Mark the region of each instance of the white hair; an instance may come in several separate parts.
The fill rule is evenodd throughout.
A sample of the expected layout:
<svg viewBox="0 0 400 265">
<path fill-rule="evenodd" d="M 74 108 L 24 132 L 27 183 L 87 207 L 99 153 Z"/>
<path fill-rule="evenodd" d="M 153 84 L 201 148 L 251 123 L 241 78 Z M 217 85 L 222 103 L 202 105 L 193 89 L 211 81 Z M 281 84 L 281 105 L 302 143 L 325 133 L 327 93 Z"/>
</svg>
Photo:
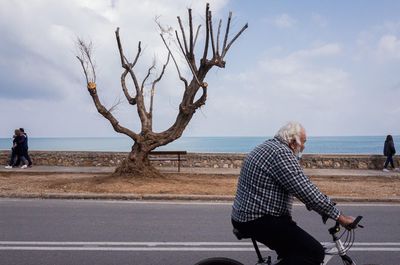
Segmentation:
<svg viewBox="0 0 400 265">
<path fill-rule="evenodd" d="M 301 143 L 300 137 L 301 137 L 302 130 L 304 130 L 304 128 L 299 122 L 291 121 L 279 129 L 275 136 L 279 137 L 280 138 L 289 145 L 294 139 L 299 146 Z"/>
</svg>

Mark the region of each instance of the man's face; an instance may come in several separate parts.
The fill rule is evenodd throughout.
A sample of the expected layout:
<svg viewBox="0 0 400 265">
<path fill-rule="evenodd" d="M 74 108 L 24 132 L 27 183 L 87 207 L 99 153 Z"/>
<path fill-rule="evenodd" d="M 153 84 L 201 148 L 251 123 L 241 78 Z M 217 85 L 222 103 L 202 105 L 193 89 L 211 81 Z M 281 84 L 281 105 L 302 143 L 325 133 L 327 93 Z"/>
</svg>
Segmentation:
<svg viewBox="0 0 400 265">
<path fill-rule="evenodd" d="M 304 152 L 303 151 L 305 147 L 305 143 L 307 139 L 305 130 L 303 129 L 302 128 L 300 135 L 300 144 L 299 144 L 295 141 L 292 142 L 289 146 L 294 153 L 296 155 L 302 152 Z"/>
<path fill-rule="evenodd" d="M 300 137 L 300 141 L 301 143 L 299 147 L 298 147 L 300 151 L 300 152 L 304 152 L 303 151 L 305 147 L 305 144 L 307 139 L 305 130 L 303 129 L 302 129 Z"/>
</svg>

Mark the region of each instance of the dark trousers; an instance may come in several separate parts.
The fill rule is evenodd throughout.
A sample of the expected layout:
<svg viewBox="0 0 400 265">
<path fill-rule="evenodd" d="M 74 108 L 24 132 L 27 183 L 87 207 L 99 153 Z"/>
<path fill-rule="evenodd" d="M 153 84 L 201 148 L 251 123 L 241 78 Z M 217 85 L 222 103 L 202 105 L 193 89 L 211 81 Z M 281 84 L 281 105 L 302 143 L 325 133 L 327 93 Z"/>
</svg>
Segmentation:
<svg viewBox="0 0 400 265">
<path fill-rule="evenodd" d="M 25 159 L 28 163 L 28 166 L 31 166 L 32 164 L 32 162 L 27 149 L 23 149 L 22 154 L 22 155 L 18 157 L 17 161 L 15 163 L 17 166 L 20 165 L 21 161 L 21 159 L 24 163 L 25 165 Z"/>
<path fill-rule="evenodd" d="M 14 165 L 17 155 L 14 149 L 15 148 L 11 148 L 11 153 L 9 159 L 8 165 L 10 166 L 14 166 Z"/>
<path fill-rule="evenodd" d="M 28 165 L 31 165 L 31 162 L 28 154 L 23 154 L 25 153 L 20 151 L 22 150 L 16 150 L 14 147 L 13 149 L 12 147 L 11 152 L 9 159 L 8 165 L 15 167 L 19 166 L 21 164 L 21 160 L 24 164 Z M 27 155 L 29 159 L 26 158 Z"/>
<path fill-rule="evenodd" d="M 244 223 L 239 223 L 232 220 L 232 223 L 235 228 L 242 232 L 253 236 L 257 241 L 262 243 L 271 249 L 276 251 L 278 255 L 278 259 L 281 259 L 278 265 L 319 265 L 323 262 L 325 254 L 324 249 L 320 243 L 296 224 L 290 216 L 281 217 L 265 216 L 258 219 Z"/>
<path fill-rule="evenodd" d="M 384 168 L 388 168 L 387 167 L 390 162 L 391 167 L 394 168 L 393 156 L 389 155 L 391 156 L 387 156 L 384 166 Z"/>
</svg>

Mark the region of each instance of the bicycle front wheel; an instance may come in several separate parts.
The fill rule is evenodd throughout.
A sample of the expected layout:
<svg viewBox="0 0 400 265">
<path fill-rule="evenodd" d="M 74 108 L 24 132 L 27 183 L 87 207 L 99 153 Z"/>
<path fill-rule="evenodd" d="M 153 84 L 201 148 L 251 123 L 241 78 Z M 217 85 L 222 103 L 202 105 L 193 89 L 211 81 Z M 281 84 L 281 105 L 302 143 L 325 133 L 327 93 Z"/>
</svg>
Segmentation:
<svg viewBox="0 0 400 265">
<path fill-rule="evenodd" d="M 219 257 L 215 257 L 213 258 L 209 258 L 201 261 L 195 264 L 196 265 L 243 265 L 243 264 L 235 260 L 229 258 Z"/>
</svg>

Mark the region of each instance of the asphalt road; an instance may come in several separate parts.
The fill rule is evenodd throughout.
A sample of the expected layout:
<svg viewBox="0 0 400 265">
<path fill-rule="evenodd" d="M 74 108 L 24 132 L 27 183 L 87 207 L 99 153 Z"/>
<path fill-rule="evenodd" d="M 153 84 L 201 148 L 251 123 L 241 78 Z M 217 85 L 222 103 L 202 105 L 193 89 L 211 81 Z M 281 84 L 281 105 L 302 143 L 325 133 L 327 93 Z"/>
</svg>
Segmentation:
<svg viewBox="0 0 400 265">
<path fill-rule="evenodd" d="M 98 264 L 165 265 L 194 264 L 205 257 L 222 256 L 234 258 L 246 264 L 255 264 L 256 260 L 254 251 L 249 241 L 237 241 L 231 232 L 230 217 L 230 205 L 217 203 L 181 203 L 144 202 L 47 200 L 32 200 L 0 199 L 0 265 L 19 265 Z M 400 205 L 382 204 L 344 204 L 339 206 L 346 214 L 364 216 L 363 224 L 366 228 L 357 230 L 356 243 L 349 255 L 360 264 L 377 264 L 400 265 Z M 303 206 L 294 206 L 294 220 L 322 242 L 328 242 L 327 226 L 322 224 L 317 214 L 307 211 Z M 335 257 L 328 265 L 343 264 Z M 270 251 L 264 251 L 264 255 L 272 255 Z"/>
</svg>

